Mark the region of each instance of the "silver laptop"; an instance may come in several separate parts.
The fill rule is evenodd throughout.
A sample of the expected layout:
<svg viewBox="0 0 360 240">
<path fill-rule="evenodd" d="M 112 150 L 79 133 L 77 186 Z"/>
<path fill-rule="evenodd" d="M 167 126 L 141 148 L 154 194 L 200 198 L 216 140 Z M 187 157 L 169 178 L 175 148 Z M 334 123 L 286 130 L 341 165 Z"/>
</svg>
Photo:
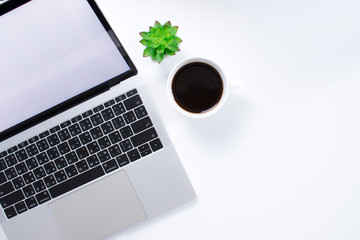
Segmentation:
<svg viewBox="0 0 360 240">
<path fill-rule="evenodd" d="M 35 239 L 40 240 L 80 240 L 103 239 L 135 224 L 148 220 L 177 207 L 193 199 L 195 194 L 186 174 L 159 118 L 142 80 L 136 77 L 136 69 L 96 4 L 94 0 L 11 0 L 0 3 L 0 117 L 0 225 L 9 240 Z"/>
</svg>

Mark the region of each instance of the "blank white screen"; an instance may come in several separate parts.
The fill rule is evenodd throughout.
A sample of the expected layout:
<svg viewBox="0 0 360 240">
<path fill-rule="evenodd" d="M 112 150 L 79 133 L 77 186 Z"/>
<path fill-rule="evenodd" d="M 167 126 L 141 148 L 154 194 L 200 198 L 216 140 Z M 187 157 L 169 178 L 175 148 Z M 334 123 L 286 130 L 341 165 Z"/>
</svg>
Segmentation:
<svg viewBox="0 0 360 240">
<path fill-rule="evenodd" d="M 60 103 L 108 80 L 130 69 L 86 0 L 33 0 L 0 17 L 0 106 L 0 110 L 2 118 L 0 122 L 0 132 Z"/>
</svg>

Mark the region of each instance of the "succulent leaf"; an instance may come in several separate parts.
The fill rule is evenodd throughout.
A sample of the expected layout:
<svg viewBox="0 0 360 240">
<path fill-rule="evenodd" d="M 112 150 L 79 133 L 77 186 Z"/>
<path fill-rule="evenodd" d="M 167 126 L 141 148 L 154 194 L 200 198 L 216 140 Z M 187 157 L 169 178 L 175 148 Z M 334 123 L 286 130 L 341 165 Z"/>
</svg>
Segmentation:
<svg viewBox="0 0 360 240">
<path fill-rule="evenodd" d="M 162 27 L 161 26 L 161 24 L 157 21 L 155 21 L 154 26 L 156 28 Z"/>
<path fill-rule="evenodd" d="M 142 38 L 148 40 L 150 40 L 151 39 L 148 32 L 141 32 L 139 33 Z"/>
<path fill-rule="evenodd" d="M 167 50 L 168 49 L 172 51 L 176 52 L 180 50 L 178 46 L 174 44 L 171 44 L 167 46 Z"/>
<path fill-rule="evenodd" d="M 170 50 L 167 48 L 166 47 L 165 52 L 167 55 L 175 55 L 175 52 Z"/>
<path fill-rule="evenodd" d="M 139 42 L 145 46 L 148 46 L 149 42 L 149 40 L 143 39 Z"/>
<path fill-rule="evenodd" d="M 143 55 L 145 57 L 152 56 L 155 51 L 155 48 L 148 47 L 144 50 Z"/>
<path fill-rule="evenodd" d="M 165 26 L 170 28 L 171 26 L 171 22 L 169 21 L 165 23 L 164 26 Z"/>
<path fill-rule="evenodd" d="M 178 30 L 178 26 L 171 26 L 171 22 L 169 21 L 162 25 L 157 21 L 155 21 L 154 26 L 149 28 L 149 32 L 139 32 L 142 39 L 140 42 L 142 44 L 146 47 L 143 53 L 143 57 L 151 57 L 151 59 L 159 63 L 161 63 L 164 58 L 165 54 L 168 55 L 175 55 L 175 52 L 180 51 L 178 44 L 182 42 L 182 41 L 179 37 L 175 36 Z"/>
</svg>

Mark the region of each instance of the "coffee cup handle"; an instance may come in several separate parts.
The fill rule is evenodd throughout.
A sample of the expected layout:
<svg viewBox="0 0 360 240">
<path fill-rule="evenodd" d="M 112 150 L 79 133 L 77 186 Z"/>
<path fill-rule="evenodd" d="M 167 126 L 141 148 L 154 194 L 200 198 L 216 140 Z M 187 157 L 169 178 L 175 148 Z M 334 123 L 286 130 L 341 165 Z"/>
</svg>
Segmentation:
<svg viewBox="0 0 360 240">
<path fill-rule="evenodd" d="M 240 81 L 233 81 L 229 82 L 229 88 L 232 90 L 238 89 L 242 87 L 243 83 Z"/>
</svg>

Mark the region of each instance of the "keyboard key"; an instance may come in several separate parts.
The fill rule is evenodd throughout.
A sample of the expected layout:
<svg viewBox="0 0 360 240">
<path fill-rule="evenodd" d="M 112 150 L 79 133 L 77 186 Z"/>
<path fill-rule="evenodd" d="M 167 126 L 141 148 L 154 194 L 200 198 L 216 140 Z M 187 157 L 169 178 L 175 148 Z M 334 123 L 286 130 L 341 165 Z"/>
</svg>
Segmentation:
<svg viewBox="0 0 360 240">
<path fill-rule="evenodd" d="M 77 170 L 78 168 L 79 173 L 81 173 L 89 169 L 89 167 L 86 162 L 86 160 L 82 160 L 76 163 Z"/>
<path fill-rule="evenodd" d="M 22 190 L 26 198 L 27 198 L 35 194 L 35 191 L 32 185 L 27 185 L 29 186 L 24 187 Z"/>
<path fill-rule="evenodd" d="M 92 112 L 94 111 L 90 110 L 82 114 L 82 117 L 85 118 L 90 116 L 94 113 Z"/>
<path fill-rule="evenodd" d="M 88 150 L 90 154 L 93 154 L 101 150 L 100 149 L 100 148 L 97 142 L 95 141 L 93 142 L 88 144 L 87 147 Z"/>
<path fill-rule="evenodd" d="M 65 142 L 60 144 L 57 146 L 57 147 L 61 155 L 65 155 L 67 153 L 71 151 L 69 146 L 67 142 Z"/>
<path fill-rule="evenodd" d="M 107 136 L 103 136 L 105 137 L 100 138 L 98 141 L 100 148 L 103 149 L 109 147 L 111 145 L 110 141 Z"/>
<path fill-rule="evenodd" d="M 18 190 L 14 192 L 1 198 L 0 201 L 2 207 L 5 208 L 6 208 L 11 205 L 15 204 L 15 203 L 20 201 L 24 199 L 25 198 L 24 195 L 21 190 Z"/>
<path fill-rule="evenodd" d="M 39 134 L 40 139 L 41 138 L 44 138 L 50 135 L 50 132 L 48 131 L 44 131 L 43 133 Z"/>
<path fill-rule="evenodd" d="M 115 115 L 114 114 L 111 108 L 109 108 L 104 110 L 101 112 L 102 118 L 103 116 L 104 121 L 107 121 L 113 118 L 114 118 Z"/>
<path fill-rule="evenodd" d="M 69 127 L 70 135 L 71 133 L 72 137 L 76 136 L 82 132 L 78 123 L 75 124 Z"/>
<path fill-rule="evenodd" d="M 104 106 L 102 105 L 100 105 L 98 106 L 93 109 L 94 114 L 95 113 L 96 113 L 104 109 Z"/>
<path fill-rule="evenodd" d="M 114 144 L 122 140 L 120 133 L 117 131 L 112 133 L 109 135 L 109 138 L 112 144 Z"/>
<path fill-rule="evenodd" d="M 106 173 L 109 173 L 119 168 L 115 160 L 113 160 L 115 159 L 111 160 L 107 162 L 106 162 L 102 165 Z"/>
<path fill-rule="evenodd" d="M 5 169 L 5 174 L 8 180 L 10 180 L 16 177 L 17 175 L 16 171 L 14 167 L 13 167 L 11 168 L 10 168 L 6 170 Z"/>
<path fill-rule="evenodd" d="M 32 172 L 27 172 L 29 173 L 25 173 L 23 176 L 23 178 L 26 184 L 29 184 L 35 181 L 35 177 Z"/>
<path fill-rule="evenodd" d="M 7 183 L 0 185 L 0 197 L 1 197 L 8 194 L 13 191 L 15 190 L 12 184 L 10 183 L 12 182 L 7 182 Z"/>
<path fill-rule="evenodd" d="M 48 155 L 50 160 L 52 160 L 60 156 L 60 155 L 56 147 L 54 147 L 48 150 L 47 151 L 47 155 Z"/>
<path fill-rule="evenodd" d="M 72 165 L 70 166 L 65 169 L 66 175 L 67 173 L 68 178 L 70 178 L 78 174 L 78 172 L 75 166 L 76 165 Z"/>
<path fill-rule="evenodd" d="M 35 136 L 33 137 L 28 140 L 29 144 L 35 143 L 35 142 L 39 140 L 39 137 L 37 136 Z"/>
<path fill-rule="evenodd" d="M 131 162 L 135 161 L 139 159 L 140 159 L 140 155 L 137 149 L 134 149 L 129 152 L 127 154 Z"/>
<path fill-rule="evenodd" d="M 56 171 L 57 170 L 54 163 L 52 162 L 50 162 L 46 164 L 45 163 L 44 168 L 47 174 L 50 174 Z"/>
<path fill-rule="evenodd" d="M 115 115 L 118 116 L 126 112 L 126 110 L 123 104 L 124 103 L 121 103 L 114 105 L 112 108 L 114 112 Z"/>
<path fill-rule="evenodd" d="M 90 142 L 92 141 L 92 139 L 89 132 L 86 132 L 80 135 L 79 136 L 80 140 L 83 145 L 85 145 Z"/>
<path fill-rule="evenodd" d="M 12 155 L 7 155 L 9 156 L 5 157 L 5 160 L 7 164 L 7 166 L 10 166 L 8 167 L 15 165 L 18 161 L 17 162 L 16 158 L 14 154 L 10 154 Z"/>
<path fill-rule="evenodd" d="M 132 112 L 134 111 L 130 111 L 130 112 L 125 113 L 123 116 L 124 119 L 127 124 L 129 124 L 135 121 L 136 121 L 136 117 L 134 113 Z"/>
<path fill-rule="evenodd" d="M 0 171 L 2 171 L 7 168 L 7 165 L 6 165 L 4 160 L 2 159 L 0 159 Z"/>
<path fill-rule="evenodd" d="M 47 140 L 49 144 L 51 147 L 57 145 L 59 142 L 60 144 L 60 141 L 57 135 L 56 134 L 52 134 L 54 135 L 49 135 L 51 136 L 47 137 Z"/>
<path fill-rule="evenodd" d="M 76 153 L 80 160 L 81 159 L 85 158 L 90 155 L 89 154 L 89 153 L 87 149 L 85 148 L 87 147 L 82 147 L 78 149 L 77 148 Z"/>
<path fill-rule="evenodd" d="M 47 150 L 49 148 L 49 144 L 47 143 L 46 139 L 41 139 L 40 141 L 36 142 L 36 144 L 40 152 Z"/>
<path fill-rule="evenodd" d="M 35 158 L 32 158 L 25 161 L 25 162 L 27 166 L 28 169 L 31 170 L 37 167 L 38 165 L 38 163 Z"/>
<path fill-rule="evenodd" d="M 112 122 L 115 128 L 118 129 L 124 126 L 125 126 L 125 122 L 123 120 L 121 116 L 118 117 L 112 120 Z"/>
<path fill-rule="evenodd" d="M 8 219 L 10 219 L 16 216 L 17 214 L 14 207 L 12 206 L 4 210 L 5 213 Z"/>
<path fill-rule="evenodd" d="M 71 122 L 74 123 L 75 123 L 81 120 L 82 118 L 82 116 L 80 115 L 77 116 L 71 119 Z"/>
<path fill-rule="evenodd" d="M 39 164 L 42 165 L 48 162 L 49 160 L 49 159 L 46 153 L 44 152 L 45 153 L 41 153 L 36 156 L 36 158 Z"/>
<path fill-rule="evenodd" d="M 121 142 L 120 142 L 119 146 L 120 145 L 122 151 L 125 152 L 126 152 L 132 149 L 133 148 L 131 143 L 128 139 L 126 140 L 125 140 Z"/>
<path fill-rule="evenodd" d="M 140 119 L 143 117 L 148 115 L 148 114 L 144 106 L 141 106 L 139 107 L 135 109 L 134 110 L 135 114 L 139 120 Z"/>
<path fill-rule="evenodd" d="M 92 121 L 93 126 L 95 126 L 99 125 L 104 122 L 104 121 L 99 113 L 96 114 L 90 117 L 91 123 Z"/>
<path fill-rule="evenodd" d="M 59 137 L 62 142 L 67 140 L 71 138 L 71 136 L 68 129 L 64 129 L 60 131 L 59 130 L 58 135 Z"/>
<path fill-rule="evenodd" d="M 126 99 L 126 95 L 124 94 L 123 94 L 120 96 L 115 98 L 115 101 L 118 102 L 122 101 L 122 100 Z"/>
<path fill-rule="evenodd" d="M 29 208 L 27 209 L 31 209 L 37 206 L 38 205 L 36 201 L 35 197 L 31 197 L 25 200 L 26 206 Z"/>
<path fill-rule="evenodd" d="M 65 122 L 61 124 L 60 123 L 61 128 L 65 128 L 71 125 L 71 121 L 69 120 Z"/>
<path fill-rule="evenodd" d="M 103 124 L 102 123 L 101 128 L 102 130 L 105 135 L 106 135 L 112 132 L 113 130 L 114 132 L 114 129 L 111 122 L 107 122 Z"/>
<path fill-rule="evenodd" d="M 92 128 L 92 125 L 89 118 L 85 118 L 87 119 L 82 120 L 79 124 L 82 130 L 82 131 L 86 131 Z"/>
<path fill-rule="evenodd" d="M 67 166 L 67 163 L 64 157 L 61 157 L 59 158 L 54 161 L 57 168 L 57 169 L 61 169 Z"/>
<path fill-rule="evenodd" d="M 105 107 L 107 108 L 115 104 L 115 100 L 111 100 L 105 103 L 104 104 Z"/>
<path fill-rule="evenodd" d="M 0 184 L 2 184 L 6 182 L 7 180 L 7 179 L 4 172 L 0 172 Z"/>
<path fill-rule="evenodd" d="M 124 104 L 126 108 L 128 111 L 142 104 L 142 102 L 139 95 L 136 95 L 124 101 Z"/>
<path fill-rule="evenodd" d="M 60 126 L 56 126 L 54 127 L 49 130 L 51 132 L 49 133 L 54 133 L 60 130 Z"/>
<path fill-rule="evenodd" d="M 121 152 L 121 151 L 119 146 L 117 145 L 113 145 L 115 146 L 111 146 L 108 150 L 112 158 L 114 158 L 122 153 Z"/>
<path fill-rule="evenodd" d="M 25 186 L 25 184 L 22 178 L 20 177 L 18 177 L 12 180 L 13 186 L 16 188 L 14 189 L 18 189 L 21 188 Z"/>
<path fill-rule="evenodd" d="M 135 89 L 132 90 L 126 93 L 126 96 L 129 97 L 130 97 L 136 94 L 137 92 L 137 90 Z"/>
<path fill-rule="evenodd" d="M 133 128 L 134 133 L 138 133 L 152 126 L 153 126 L 153 125 L 149 117 L 146 117 L 132 124 L 131 123 L 132 130 Z"/>
<path fill-rule="evenodd" d="M 42 177 L 46 176 L 46 174 L 44 168 L 41 166 L 33 170 L 34 175 L 36 178 L 37 179 L 44 178 Z"/>
<path fill-rule="evenodd" d="M 96 155 L 93 155 L 89 157 L 86 159 L 87 162 L 90 167 L 91 168 L 98 165 L 100 163 Z"/>
<path fill-rule="evenodd" d="M 17 170 L 18 175 L 22 175 L 24 173 L 28 171 L 28 170 L 25 163 L 23 162 L 18 164 L 15 166 L 16 172 Z"/>
<path fill-rule="evenodd" d="M 18 147 L 16 146 L 14 146 L 12 147 L 7 150 L 8 154 L 14 153 L 14 152 L 18 150 Z"/>
<path fill-rule="evenodd" d="M 96 140 L 98 138 L 103 136 L 103 134 L 100 128 L 98 127 L 95 128 L 91 130 L 90 129 L 90 133 L 93 139 Z"/>
<path fill-rule="evenodd" d="M 109 160 L 111 158 L 107 150 L 102 150 L 104 151 L 99 152 L 97 155 L 99 159 L 101 162 L 105 162 Z"/>
<path fill-rule="evenodd" d="M 49 191 L 52 197 L 55 198 L 65 193 L 94 180 L 101 176 L 105 174 L 101 166 L 97 166 L 97 167 L 91 169 L 70 179 L 49 189 Z"/>
<path fill-rule="evenodd" d="M 4 152 L 0 152 L 0 157 L 3 157 L 7 156 L 7 151 L 2 151 Z"/>
<path fill-rule="evenodd" d="M 148 150 L 141 151 L 140 154 L 143 158 L 144 157 L 152 153 L 151 149 L 146 149 Z"/>
<path fill-rule="evenodd" d="M 42 204 L 50 200 L 51 198 L 48 192 L 49 191 L 44 191 L 36 195 L 35 196 L 39 204 Z"/>
<path fill-rule="evenodd" d="M 74 150 L 82 146 L 81 145 L 81 144 L 78 137 L 73 137 L 75 138 L 70 139 L 68 142 L 71 149 Z M 80 137 L 81 139 L 81 134 Z"/>
<path fill-rule="evenodd" d="M 39 153 L 39 152 L 36 146 L 34 145 L 36 144 L 31 144 L 31 145 L 25 148 L 27 153 L 28 153 L 29 157 L 30 157 L 34 156 Z"/>
<path fill-rule="evenodd" d="M 56 181 L 53 175 L 49 175 L 51 176 L 48 176 L 43 179 L 46 186 L 49 188 L 55 185 L 56 183 Z"/>
<path fill-rule="evenodd" d="M 126 154 L 124 154 L 116 158 L 116 160 L 119 166 L 122 167 L 130 163 L 130 162 Z"/>
<path fill-rule="evenodd" d="M 18 161 L 20 162 L 25 160 L 29 157 L 28 156 L 25 150 L 23 149 L 21 149 L 15 153 L 15 155 Z"/>
<path fill-rule="evenodd" d="M 20 149 L 25 147 L 28 146 L 28 142 L 26 141 L 23 142 L 19 144 L 18 145 L 19 150 Z"/>
<path fill-rule="evenodd" d="M 16 204 L 15 203 L 15 208 L 18 214 L 20 214 L 28 210 L 27 209 L 27 208 L 24 202 L 22 201 L 20 202 Z"/>
<path fill-rule="evenodd" d="M 139 152 L 145 151 L 149 149 L 150 149 L 150 147 L 148 143 L 147 143 L 145 144 L 144 144 L 138 147 Z"/>
<path fill-rule="evenodd" d="M 54 172 L 54 176 L 58 183 L 65 181 L 67 178 L 66 174 L 64 170 L 61 170 L 59 171 L 55 173 Z"/>
<path fill-rule="evenodd" d="M 79 160 L 75 152 L 72 152 L 66 155 L 65 156 L 66 159 L 69 165 L 71 165 L 73 163 L 77 162 Z"/>
<path fill-rule="evenodd" d="M 123 139 L 125 139 L 133 135 L 133 133 L 130 127 L 129 126 L 125 126 L 127 127 L 124 127 L 119 130 Z"/>
<path fill-rule="evenodd" d="M 34 188 L 37 193 L 38 193 L 42 191 L 46 189 L 44 188 L 46 188 L 44 183 L 43 180 L 41 180 L 34 182 L 33 185 Z"/>
<path fill-rule="evenodd" d="M 145 143 L 157 137 L 158 136 L 154 128 L 151 128 L 147 130 L 140 133 L 139 134 L 132 137 L 131 136 L 131 141 L 134 147 L 136 147 Z"/>
</svg>

